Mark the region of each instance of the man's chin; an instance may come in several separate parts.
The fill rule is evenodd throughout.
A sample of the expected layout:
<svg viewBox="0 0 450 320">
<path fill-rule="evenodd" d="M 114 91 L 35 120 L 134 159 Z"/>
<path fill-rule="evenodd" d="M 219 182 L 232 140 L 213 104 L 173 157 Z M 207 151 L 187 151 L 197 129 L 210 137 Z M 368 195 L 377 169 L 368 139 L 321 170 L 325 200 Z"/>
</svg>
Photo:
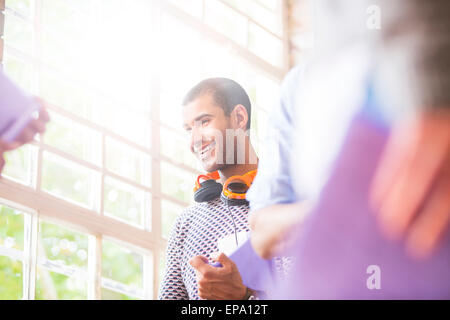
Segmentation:
<svg viewBox="0 0 450 320">
<path fill-rule="evenodd" d="M 202 165 L 205 171 L 209 173 L 214 172 L 219 170 L 224 166 L 220 165 L 219 165 L 214 162 L 208 162 L 206 163 L 202 163 Z"/>
</svg>

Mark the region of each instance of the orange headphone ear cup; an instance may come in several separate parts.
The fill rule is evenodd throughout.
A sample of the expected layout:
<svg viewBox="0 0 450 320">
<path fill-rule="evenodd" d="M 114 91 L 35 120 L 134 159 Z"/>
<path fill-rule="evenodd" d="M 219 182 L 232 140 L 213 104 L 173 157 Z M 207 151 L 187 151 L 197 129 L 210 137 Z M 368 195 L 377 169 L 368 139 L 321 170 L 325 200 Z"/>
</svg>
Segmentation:
<svg viewBox="0 0 450 320">
<path fill-rule="evenodd" d="M 200 183 L 200 187 L 194 194 L 194 200 L 199 203 L 210 201 L 217 199 L 221 195 L 223 187 L 221 183 L 219 183 L 214 180 L 210 179 Z"/>
</svg>

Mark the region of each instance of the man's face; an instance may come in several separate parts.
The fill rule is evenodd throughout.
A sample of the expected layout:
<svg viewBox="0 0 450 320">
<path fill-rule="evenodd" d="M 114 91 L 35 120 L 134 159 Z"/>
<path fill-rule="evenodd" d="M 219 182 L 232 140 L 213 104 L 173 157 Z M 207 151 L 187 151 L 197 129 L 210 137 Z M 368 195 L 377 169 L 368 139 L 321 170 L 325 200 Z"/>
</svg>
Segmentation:
<svg viewBox="0 0 450 320">
<path fill-rule="evenodd" d="M 190 149 L 200 161 L 205 171 L 210 172 L 216 171 L 224 167 L 226 151 L 225 145 L 226 129 L 232 129 L 231 124 L 230 117 L 226 116 L 223 109 L 215 103 L 213 97 L 208 93 L 197 98 L 183 107 L 183 125 L 189 136 L 189 144 Z"/>
</svg>

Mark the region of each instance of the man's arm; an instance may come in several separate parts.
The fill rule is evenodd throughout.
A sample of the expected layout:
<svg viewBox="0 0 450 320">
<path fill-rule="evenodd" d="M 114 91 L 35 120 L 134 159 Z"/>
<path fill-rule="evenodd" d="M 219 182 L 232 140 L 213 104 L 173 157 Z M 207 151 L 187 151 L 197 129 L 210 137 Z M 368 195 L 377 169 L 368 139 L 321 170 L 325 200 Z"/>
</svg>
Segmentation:
<svg viewBox="0 0 450 320">
<path fill-rule="evenodd" d="M 177 218 L 173 227 L 171 233 L 166 251 L 165 272 L 160 286 L 158 298 L 160 300 L 188 300 L 189 296 L 182 278 L 180 257 L 182 253 L 182 248 L 180 240 L 180 236 L 182 220 L 182 215 L 180 214 Z"/>
</svg>

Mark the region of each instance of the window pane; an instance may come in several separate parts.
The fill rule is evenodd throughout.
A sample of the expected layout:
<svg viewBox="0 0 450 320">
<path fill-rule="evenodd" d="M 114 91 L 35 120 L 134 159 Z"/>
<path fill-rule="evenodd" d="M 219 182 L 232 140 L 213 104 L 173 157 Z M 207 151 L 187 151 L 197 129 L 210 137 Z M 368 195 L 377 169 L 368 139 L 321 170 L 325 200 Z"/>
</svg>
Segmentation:
<svg viewBox="0 0 450 320">
<path fill-rule="evenodd" d="M 0 246 L 20 250 L 24 250 L 24 217 L 22 213 L 17 210 L 0 204 Z"/>
<path fill-rule="evenodd" d="M 102 261 L 102 276 L 131 287 L 135 289 L 142 289 L 143 285 L 143 257 L 141 254 L 135 253 L 128 249 L 111 241 L 103 240 Z"/>
<path fill-rule="evenodd" d="M 162 90 L 169 93 L 177 101 L 170 106 L 175 117 L 173 121 L 178 119 L 175 112 L 181 112 L 180 108 L 183 97 L 194 84 L 202 80 L 199 71 L 201 68 L 203 55 L 201 38 L 198 32 L 182 21 L 174 18 L 168 15 L 163 15 L 162 20 L 161 50 L 164 53 L 161 60 L 161 70 L 165 70 L 161 74 L 161 84 Z M 180 126 L 176 122 L 174 126 Z"/>
<path fill-rule="evenodd" d="M 31 15 L 30 14 L 30 0 L 6 0 L 6 7 L 11 8 L 27 16 Z"/>
<path fill-rule="evenodd" d="M 104 210 L 106 214 L 119 219 L 136 226 L 140 227 L 144 227 L 144 219 L 151 221 L 150 206 L 151 197 L 149 193 L 108 177 L 105 178 L 104 198 Z"/>
<path fill-rule="evenodd" d="M 29 186 L 31 186 L 34 172 L 33 168 L 36 162 L 37 147 L 30 145 L 25 145 L 20 148 L 16 150 L 9 152 L 5 154 L 5 158 L 7 162 L 5 166 L 5 170 L 3 171 L 2 175 L 13 180 Z"/>
<path fill-rule="evenodd" d="M 50 112 L 50 116 L 52 121 L 48 123 L 46 132 L 43 138 L 45 143 L 87 161 L 92 162 L 97 165 L 101 165 L 101 134 L 98 132 L 75 122 L 54 112 Z"/>
<path fill-rule="evenodd" d="M 78 278 L 66 276 L 66 275 L 50 271 L 42 267 L 37 267 L 37 274 L 36 285 L 35 300 L 82 300 L 87 299 L 87 291 L 86 282 Z"/>
<path fill-rule="evenodd" d="M 90 209 L 96 209 L 94 199 L 98 198 L 99 182 L 100 177 L 99 174 L 91 170 L 85 168 L 79 165 L 48 152 L 44 152 L 43 157 L 42 182 L 42 189 L 57 197 L 63 198 L 68 201 L 76 203 Z"/>
<path fill-rule="evenodd" d="M 108 99 L 104 98 L 95 97 L 93 101 L 94 105 L 92 118 L 96 123 L 100 124 L 116 134 L 121 136 L 137 144 L 147 147 L 151 147 L 151 127 L 150 108 L 148 104 L 147 109 L 140 111 L 135 111 L 133 110 L 125 104 L 122 105 Z"/>
<path fill-rule="evenodd" d="M 265 1 L 253 0 L 248 0 L 244 1 L 240 0 L 224 0 L 244 14 L 247 15 L 255 21 L 266 27 L 266 28 L 280 36 L 282 32 L 281 16 L 277 11 L 278 3 L 276 3 L 280 1 Z"/>
<path fill-rule="evenodd" d="M 202 16 L 203 0 L 170 0 L 170 2 L 190 14 L 196 17 L 197 18 L 201 18 Z"/>
<path fill-rule="evenodd" d="M 283 45 L 281 40 L 275 37 L 260 27 L 253 23 L 250 23 L 249 32 L 249 49 L 254 53 L 267 61 L 272 64 L 281 67 L 283 64 Z"/>
<path fill-rule="evenodd" d="M 247 38 L 247 32 L 243 30 L 247 30 L 247 19 L 237 13 L 226 5 L 218 1 L 214 0 L 205 1 L 205 16 L 206 23 L 218 31 L 222 33 L 226 36 L 230 38 L 241 45 L 246 46 Z"/>
<path fill-rule="evenodd" d="M 161 184 L 162 192 L 166 194 L 176 198 L 189 204 L 193 199 L 193 189 L 195 185 L 195 181 L 196 175 L 192 173 L 182 170 L 177 167 L 165 162 L 161 162 Z"/>
<path fill-rule="evenodd" d="M 92 104 L 91 97 L 86 89 L 83 89 L 76 85 L 49 72 L 42 72 L 39 83 L 40 87 L 40 96 L 50 103 L 66 110 L 76 115 L 89 119 L 92 114 Z"/>
<path fill-rule="evenodd" d="M 162 214 L 161 212 L 162 218 L 162 234 L 163 238 L 168 239 L 171 231 L 175 222 L 176 218 L 181 212 L 184 208 L 180 206 L 168 201 L 162 200 L 161 204 Z"/>
<path fill-rule="evenodd" d="M 280 0 L 256 0 L 256 2 L 257 2 L 269 9 L 269 10 L 274 11 L 279 10 L 280 4 Z"/>
<path fill-rule="evenodd" d="M 129 296 L 121 293 L 106 289 L 107 288 L 102 288 L 101 295 L 102 293 L 102 300 L 138 300 L 138 298 Z"/>
<path fill-rule="evenodd" d="M 174 96 L 174 94 L 170 92 L 162 92 L 160 96 L 160 120 L 165 124 L 177 130 L 181 130 L 183 125 L 182 114 L 182 99 L 181 95 L 183 92 L 178 96 Z"/>
<path fill-rule="evenodd" d="M 6 43 L 19 50 L 28 54 L 32 54 L 32 29 L 31 25 L 27 23 L 23 20 L 16 17 L 10 14 L 5 14 L 5 33 L 4 38 Z"/>
<path fill-rule="evenodd" d="M 31 64 L 16 58 L 10 55 L 6 54 L 3 60 L 5 73 L 17 84 L 23 89 L 27 91 L 27 92 L 31 92 L 33 88 L 32 84 L 33 76 L 33 70 Z"/>
<path fill-rule="evenodd" d="M 87 295 L 87 284 L 85 279 L 88 263 L 88 236 L 83 234 L 52 223 L 41 220 L 39 224 L 38 243 L 38 261 L 36 291 L 36 299 L 86 299 Z M 65 272 L 70 274 L 64 274 Z"/>
<path fill-rule="evenodd" d="M 279 92 L 280 84 L 267 77 L 266 75 L 259 73 L 255 78 L 255 86 L 256 90 L 255 99 L 255 104 L 260 108 L 262 108 L 267 111 L 271 110 L 273 108 L 279 97 Z"/>
<path fill-rule="evenodd" d="M 57 27 L 63 27 L 66 29 L 76 29 L 80 26 L 79 24 L 80 22 L 79 17 L 88 13 L 90 1 L 86 0 L 67 0 L 63 1 L 57 0 L 42 0 L 43 5 L 42 9 L 43 13 L 43 20 L 47 26 L 52 28 Z"/>
<path fill-rule="evenodd" d="M 59 25 L 58 27 L 42 32 L 42 60 L 47 64 L 58 69 L 58 70 L 70 73 L 71 77 L 81 77 L 86 76 L 86 67 L 83 60 L 88 43 L 83 38 L 86 33 L 81 31 L 76 32 L 76 31 L 69 32 L 65 31 Z M 68 37 L 71 41 L 67 41 Z M 70 64 L 66 62 L 70 60 Z"/>
<path fill-rule="evenodd" d="M 232 50 L 228 47 L 209 41 L 205 38 L 203 43 L 204 45 L 202 49 L 204 55 L 203 60 L 203 73 L 205 78 L 216 77 L 220 77 L 233 78 L 233 72 L 236 67 L 236 62 L 235 55 Z"/>
<path fill-rule="evenodd" d="M 0 256 L 0 300 L 18 300 L 22 298 L 23 288 L 22 290 L 23 282 L 23 270 L 22 263 L 19 261 L 13 260 L 7 257 Z"/>
<path fill-rule="evenodd" d="M 183 135 L 178 134 L 168 129 L 161 127 L 161 153 L 166 156 L 170 158 L 176 162 L 195 168 L 197 167 L 197 161 L 195 157 L 191 152 L 189 147 L 189 143 L 187 134 Z"/>
<path fill-rule="evenodd" d="M 255 109 L 252 115 L 252 122 L 251 126 L 252 128 L 252 132 L 256 133 L 256 137 L 254 138 L 257 138 L 261 140 L 266 138 L 267 128 L 267 112 L 261 109 Z"/>
<path fill-rule="evenodd" d="M 45 221 L 40 221 L 39 230 L 39 250 L 38 254 L 40 259 L 46 259 L 58 262 L 64 265 L 77 267 L 83 269 L 87 269 L 88 257 L 88 236 Z"/>
<path fill-rule="evenodd" d="M 107 137 L 106 142 L 106 166 L 108 170 L 122 176 L 130 179 L 136 182 L 149 187 L 151 186 L 151 158 L 150 156 L 114 139 Z"/>
<path fill-rule="evenodd" d="M 85 33 L 92 34 L 85 59 L 86 64 L 90 66 L 87 72 L 91 82 L 98 92 L 115 101 L 120 107 L 128 112 L 137 112 L 139 117 L 145 117 L 150 113 L 151 75 L 157 61 L 155 57 L 157 44 L 154 37 L 159 31 L 151 17 L 155 2 L 146 0 L 135 0 L 126 5 L 124 1 L 103 0 L 99 1 L 89 1 L 94 6 L 92 27 L 85 26 Z M 121 118 L 122 122 L 126 122 L 128 118 Z M 136 111 L 145 111 L 145 115 Z M 105 110 L 110 112 L 112 108 Z"/>
</svg>

